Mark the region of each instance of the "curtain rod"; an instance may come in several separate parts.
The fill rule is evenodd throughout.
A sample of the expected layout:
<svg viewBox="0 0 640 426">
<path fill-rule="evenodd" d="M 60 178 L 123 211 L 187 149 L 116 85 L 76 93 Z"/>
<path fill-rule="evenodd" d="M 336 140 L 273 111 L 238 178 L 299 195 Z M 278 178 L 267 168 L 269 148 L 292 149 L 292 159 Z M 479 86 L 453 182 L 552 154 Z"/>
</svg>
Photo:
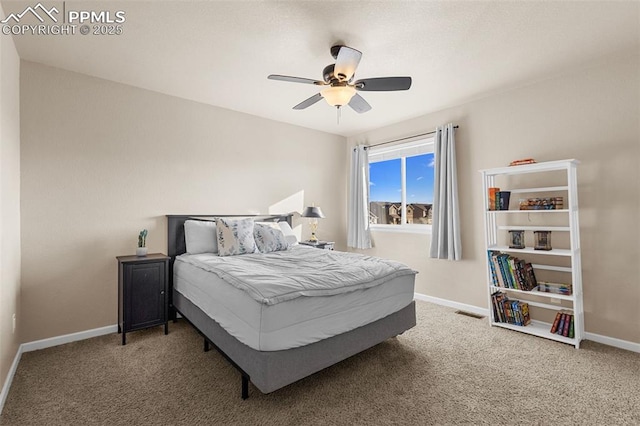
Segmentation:
<svg viewBox="0 0 640 426">
<path fill-rule="evenodd" d="M 423 133 L 405 137 L 393 140 L 370 145 L 364 147 L 365 150 L 372 147 L 378 146 L 401 141 L 418 137 L 423 136 L 430 135 L 436 133 L 436 131 L 431 131 L 429 132 Z M 452 128 L 456 129 L 460 126 L 456 125 Z"/>
</svg>

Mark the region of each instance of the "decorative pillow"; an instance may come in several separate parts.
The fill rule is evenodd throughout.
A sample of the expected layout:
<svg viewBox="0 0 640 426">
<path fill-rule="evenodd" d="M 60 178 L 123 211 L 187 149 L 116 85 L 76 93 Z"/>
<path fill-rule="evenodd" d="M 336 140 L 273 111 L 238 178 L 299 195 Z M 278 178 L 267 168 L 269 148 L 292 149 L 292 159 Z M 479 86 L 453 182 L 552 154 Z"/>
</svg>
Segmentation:
<svg viewBox="0 0 640 426">
<path fill-rule="evenodd" d="M 254 227 L 254 237 L 256 245 L 259 251 L 263 253 L 267 253 L 277 251 L 287 250 L 289 246 L 284 234 L 277 223 L 256 223 Z"/>
<path fill-rule="evenodd" d="M 228 256 L 253 253 L 257 250 L 254 238 L 254 220 L 251 218 L 236 220 L 221 218 L 216 218 L 217 233 L 218 251 L 218 256 Z"/>
<path fill-rule="evenodd" d="M 187 254 L 212 253 L 218 253 L 218 246 L 216 232 L 216 223 L 212 221 L 188 220 L 184 223 L 186 250 Z"/>
<path fill-rule="evenodd" d="M 298 244 L 298 240 L 296 236 L 288 222 L 284 221 L 280 221 L 282 222 L 278 222 L 278 224 L 285 237 L 287 241 L 290 246 Z"/>
</svg>

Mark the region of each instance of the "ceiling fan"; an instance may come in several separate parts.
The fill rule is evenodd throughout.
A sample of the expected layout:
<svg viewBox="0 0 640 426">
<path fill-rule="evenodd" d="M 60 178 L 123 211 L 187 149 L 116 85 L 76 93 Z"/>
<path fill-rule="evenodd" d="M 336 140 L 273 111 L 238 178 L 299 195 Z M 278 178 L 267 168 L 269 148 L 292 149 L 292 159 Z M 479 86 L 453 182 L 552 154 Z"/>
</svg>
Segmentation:
<svg viewBox="0 0 640 426">
<path fill-rule="evenodd" d="M 411 86 L 412 81 L 411 77 L 385 77 L 354 80 L 355 72 L 362 56 L 360 51 L 344 45 L 336 45 L 331 47 L 331 54 L 336 62 L 325 67 L 323 71 L 323 81 L 304 78 L 280 75 L 269 75 L 268 79 L 299 83 L 312 84 L 325 87 L 320 92 L 298 104 L 292 108 L 298 111 L 307 108 L 324 98 L 329 105 L 339 108 L 345 105 L 349 105 L 354 110 L 359 113 L 370 111 L 371 107 L 364 98 L 355 92 L 362 91 L 391 91 L 408 90 Z"/>
</svg>

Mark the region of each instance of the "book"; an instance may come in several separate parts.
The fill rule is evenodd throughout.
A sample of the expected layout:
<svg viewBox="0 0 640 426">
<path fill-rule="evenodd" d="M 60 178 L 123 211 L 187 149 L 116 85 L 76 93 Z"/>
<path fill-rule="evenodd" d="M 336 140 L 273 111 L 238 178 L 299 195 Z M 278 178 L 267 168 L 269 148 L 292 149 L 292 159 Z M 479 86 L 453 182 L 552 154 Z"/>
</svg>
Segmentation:
<svg viewBox="0 0 640 426">
<path fill-rule="evenodd" d="M 561 334 L 563 329 L 564 329 L 564 322 L 565 324 L 567 314 L 562 312 L 560 321 L 557 331 L 556 329 L 556 334 Z"/>
<path fill-rule="evenodd" d="M 495 187 L 491 187 L 487 189 L 489 193 L 488 196 L 488 204 L 489 210 L 497 210 L 499 209 L 495 207 L 498 205 L 499 201 L 497 194 L 500 190 L 500 188 Z"/>
<path fill-rule="evenodd" d="M 498 261 L 498 260 L 497 256 L 501 253 L 497 252 L 492 252 L 491 259 L 494 266 L 494 268 L 496 272 L 496 277 L 498 282 L 497 286 L 504 287 L 505 287 L 504 282 Z"/>
<path fill-rule="evenodd" d="M 572 284 L 556 283 L 542 281 L 538 281 L 538 291 L 543 292 L 556 293 L 554 294 L 572 295 Z"/>
<path fill-rule="evenodd" d="M 494 286 L 499 286 L 499 282 L 498 280 L 494 262 L 493 261 L 493 255 L 497 252 L 491 251 L 487 251 L 489 263 L 491 278 L 492 278 L 492 282 Z"/>
<path fill-rule="evenodd" d="M 499 322 L 507 322 L 505 313 L 503 303 L 506 299 L 506 294 L 500 291 L 496 291 L 491 297 L 494 308 L 494 321 Z"/>
<path fill-rule="evenodd" d="M 523 325 L 528 325 L 532 322 L 531 321 L 529 310 L 529 306 L 528 303 L 523 302 L 522 305 L 523 321 Z"/>
<path fill-rule="evenodd" d="M 557 331 L 562 314 L 563 313 L 559 312 L 557 313 L 550 331 L 551 333 L 555 333 Z"/>
<path fill-rule="evenodd" d="M 514 288 L 512 281 L 512 279 L 508 262 L 509 255 L 504 253 L 498 254 L 498 260 L 501 266 L 502 275 L 505 282 L 505 287 L 510 288 Z"/>
<path fill-rule="evenodd" d="M 514 166 L 528 164 L 536 163 L 536 161 L 532 158 L 526 158 L 524 159 L 514 160 L 510 162 L 509 166 Z"/>
<path fill-rule="evenodd" d="M 497 206 L 496 210 L 509 210 L 510 194 L 512 193 L 509 191 L 499 191 L 496 195 L 497 199 L 496 202 Z"/>
<path fill-rule="evenodd" d="M 527 287 L 531 290 L 537 288 L 538 284 L 534 271 L 533 267 L 531 263 L 526 263 L 525 266 L 525 275 L 527 283 Z"/>
<path fill-rule="evenodd" d="M 574 319 L 575 315 L 572 315 L 570 323 L 569 332 L 568 338 L 574 338 L 575 336 L 574 323 Z"/>
<path fill-rule="evenodd" d="M 571 320 L 572 322 L 573 315 L 571 314 L 567 314 L 567 318 L 564 324 L 564 327 L 562 331 L 562 335 L 566 337 L 568 337 L 569 333 L 569 327 Z"/>
</svg>

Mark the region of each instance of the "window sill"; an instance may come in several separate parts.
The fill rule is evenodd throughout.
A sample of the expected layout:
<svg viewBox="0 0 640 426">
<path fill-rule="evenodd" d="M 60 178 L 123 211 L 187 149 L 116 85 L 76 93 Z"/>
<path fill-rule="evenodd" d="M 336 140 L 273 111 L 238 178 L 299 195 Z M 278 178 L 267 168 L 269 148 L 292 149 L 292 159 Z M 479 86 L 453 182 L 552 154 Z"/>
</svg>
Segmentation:
<svg viewBox="0 0 640 426">
<path fill-rule="evenodd" d="M 432 234 L 432 225 L 370 225 L 370 230 L 373 232 L 404 233 L 421 234 Z"/>
</svg>

